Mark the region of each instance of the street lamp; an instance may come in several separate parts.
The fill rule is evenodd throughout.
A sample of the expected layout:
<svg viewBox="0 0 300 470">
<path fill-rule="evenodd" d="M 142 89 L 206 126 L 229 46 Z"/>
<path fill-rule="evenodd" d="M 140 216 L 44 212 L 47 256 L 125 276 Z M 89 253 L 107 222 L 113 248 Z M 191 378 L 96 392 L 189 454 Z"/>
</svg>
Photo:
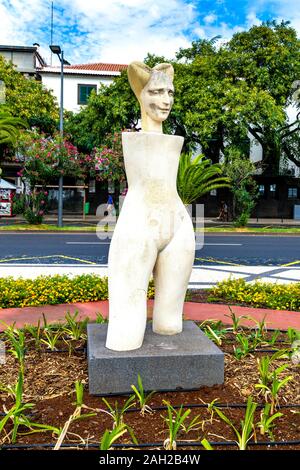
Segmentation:
<svg viewBox="0 0 300 470">
<path fill-rule="evenodd" d="M 64 64 L 71 65 L 66 61 L 64 59 L 64 53 L 59 45 L 49 45 L 51 52 L 57 55 L 60 61 L 61 65 L 61 70 L 60 77 L 61 81 L 60 92 L 60 122 L 59 126 L 61 139 L 63 139 L 63 114 L 64 92 L 63 88 L 64 80 Z M 63 222 L 63 176 L 62 173 L 59 177 L 58 203 L 58 226 L 62 228 Z"/>
</svg>

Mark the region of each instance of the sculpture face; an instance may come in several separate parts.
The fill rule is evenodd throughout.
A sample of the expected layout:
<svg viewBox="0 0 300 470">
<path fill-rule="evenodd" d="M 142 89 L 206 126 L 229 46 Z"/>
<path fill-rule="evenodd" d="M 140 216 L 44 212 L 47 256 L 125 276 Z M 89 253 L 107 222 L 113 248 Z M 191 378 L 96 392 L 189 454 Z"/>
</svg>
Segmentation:
<svg viewBox="0 0 300 470">
<path fill-rule="evenodd" d="M 161 123 L 167 119 L 172 107 L 174 99 L 174 87 L 171 78 L 166 73 L 155 71 L 152 74 L 150 79 L 141 92 L 140 100 L 144 111 L 150 121 L 155 121 L 152 123 Z"/>
</svg>

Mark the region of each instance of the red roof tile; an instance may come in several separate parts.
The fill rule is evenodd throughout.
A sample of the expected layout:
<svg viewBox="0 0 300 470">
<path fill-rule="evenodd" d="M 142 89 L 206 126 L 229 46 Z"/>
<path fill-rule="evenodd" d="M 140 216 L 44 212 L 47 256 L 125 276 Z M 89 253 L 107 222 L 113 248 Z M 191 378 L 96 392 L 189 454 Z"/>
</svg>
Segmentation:
<svg viewBox="0 0 300 470">
<path fill-rule="evenodd" d="M 64 68 L 67 69 L 90 70 L 97 71 L 99 71 L 118 72 L 126 69 L 128 65 L 122 64 L 101 63 L 94 63 L 92 64 L 81 64 L 65 66 Z"/>
</svg>

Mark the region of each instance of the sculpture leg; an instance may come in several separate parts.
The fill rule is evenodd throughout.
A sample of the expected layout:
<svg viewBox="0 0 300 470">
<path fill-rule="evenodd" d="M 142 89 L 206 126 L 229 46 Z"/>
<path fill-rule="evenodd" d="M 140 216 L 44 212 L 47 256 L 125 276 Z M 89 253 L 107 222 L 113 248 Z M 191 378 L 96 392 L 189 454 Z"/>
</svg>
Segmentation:
<svg viewBox="0 0 300 470">
<path fill-rule="evenodd" d="M 109 256 L 109 320 L 106 347 L 113 350 L 120 351 L 127 351 L 140 348 L 142 344 L 145 331 L 147 316 L 147 292 L 149 280 L 154 266 L 157 254 L 157 250 L 154 242 L 128 239 L 124 236 L 112 240 Z"/>
<path fill-rule="evenodd" d="M 155 299 L 153 315 L 153 331 L 156 333 L 170 335 L 182 332 L 182 317 L 184 300 L 193 265 L 195 253 L 195 243 L 194 232 L 190 220 L 186 220 L 182 225 L 173 238 L 163 251 L 159 253 L 154 270 L 155 294 Z"/>
</svg>

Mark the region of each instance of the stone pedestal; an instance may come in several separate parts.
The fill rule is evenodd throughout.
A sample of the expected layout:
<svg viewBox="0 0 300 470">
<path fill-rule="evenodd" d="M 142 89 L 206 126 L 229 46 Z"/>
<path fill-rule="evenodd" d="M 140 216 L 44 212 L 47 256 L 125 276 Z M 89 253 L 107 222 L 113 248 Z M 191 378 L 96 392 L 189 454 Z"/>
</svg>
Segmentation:
<svg viewBox="0 0 300 470">
<path fill-rule="evenodd" d="M 107 330 L 107 324 L 88 324 L 88 352 L 89 386 L 90 395 L 110 395 L 128 393 L 132 393 L 131 384 L 137 384 L 137 375 L 141 376 L 145 390 L 166 391 L 192 390 L 204 386 L 210 386 L 223 383 L 224 379 L 224 355 L 214 343 L 210 341 L 193 321 L 185 321 L 182 333 L 168 336 L 153 333 L 152 324 L 148 323 L 142 348 L 131 351 L 118 352 L 107 349 L 105 345 Z"/>
</svg>

